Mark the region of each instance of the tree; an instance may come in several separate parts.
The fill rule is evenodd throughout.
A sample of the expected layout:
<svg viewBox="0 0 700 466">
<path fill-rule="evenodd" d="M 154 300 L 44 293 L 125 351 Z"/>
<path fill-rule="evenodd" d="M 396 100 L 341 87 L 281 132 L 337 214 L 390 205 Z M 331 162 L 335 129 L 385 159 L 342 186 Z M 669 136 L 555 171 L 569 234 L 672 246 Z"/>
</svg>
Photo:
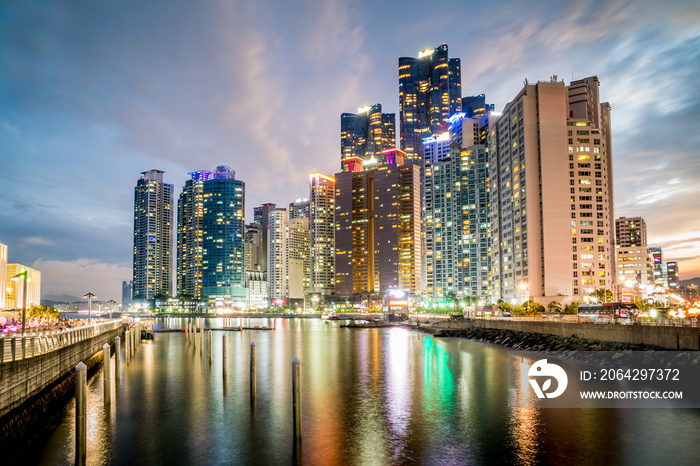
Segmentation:
<svg viewBox="0 0 700 466">
<path fill-rule="evenodd" d="M 547 304 L 547 311 L 550 312 L 554 312 L 561 313 L 562 311 L 562 306 L 559 302 L 553 301 L 551 301 L 551 302 Z"/>
<path fill-rule="evenodd" d="M 566 314 L 577 314 L 579 305 L 581 303 L 574 301 L 565 306 L 563 312 L 561 313 Z"/>
<path fill-rule="evenodd" d="M 452 303 L 453 314 L 454 313 L 456 312 L 456 305 L 457 297 L 455 292 L 454 291 L 450 291 L 444 295 L 447 302 L 448 303 Z"/>
<path fill-rule="evenodd" d="M 598 289 L 589 295 L 590 297 L 596 298 L 598 303 L 609 303 L 613 302 L 614 297 L 613 292 L 607 289 Z"/>
<path fill-rule="evenodd" d="M 31 305 L 27 310 L 27 321 L 46 322 L 52 322 L 60 318 L 60 312 L 54 308 L 43 305 Z"/>
<path fill-rule="evenodd" d="M 533 300 L 528 300 L 522 304 L 523 309 L 526 314 L 530 314 L 541 313 L 545 311 L 545 308 L 539 303 Z"/>
</svg>

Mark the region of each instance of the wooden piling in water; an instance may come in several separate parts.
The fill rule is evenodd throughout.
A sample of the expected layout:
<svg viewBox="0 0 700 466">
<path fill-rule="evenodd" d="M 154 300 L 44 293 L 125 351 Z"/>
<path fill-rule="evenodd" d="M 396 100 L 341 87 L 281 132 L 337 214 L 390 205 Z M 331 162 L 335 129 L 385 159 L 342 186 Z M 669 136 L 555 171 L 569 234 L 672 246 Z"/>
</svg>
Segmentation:
<svg viewBox="0 0 700 466">
<path fill-rule="evenodd" d="M 302 436 L 301 399 L 300 359 L 294 358 L 292 362 L 292 390 L 293 426 L 293 433 L 295 440 L 301 440 Z"/>
<path fill-rule="evenodd" d="M 107 406 L 111 404 L 111 363 L 110 346 L 107 342 L 103 346 L 103 386 L 104 404 Z"/>
<path fill-rule="evenodd" d="M 226 383 L 227 369 L 227 339 L 225 334 L 222 338 L 222 370 L 224 382 L 224 384 Z"/>
<path fill-rule="evenodd" d="M 76 417 L 75 440 L 75 465 L 86 465 L 87 424 L 86 409 L 87 375 L 87 367 L 82 361 L 75 367 L 76 387 Z"/>
<path fill-rule="evenodd" d="M 120 364 L 121 366 L 120 357 L 120 353 L 121 341 L 119 336 L 118 335 L 115 339 L 115 381 L 119 381 L 120 379 Z"/>
<path fill-rule="evenodd" d="M 255 362 L 256 356 L 256 346 L 254 342 L 251 342 L 250 347 L 250 396 L 251 406 L 255 405 L 256 397 L 256 366 Z"/>
<path fill-rule="evenodd" d="M 212 330 L 208 330 L 208 347 L 209 361 L 209 365 L 211 366 L 213 362 L 213 358 L 212 351 L 213 347 L 212 340 Z"/>
</svg>

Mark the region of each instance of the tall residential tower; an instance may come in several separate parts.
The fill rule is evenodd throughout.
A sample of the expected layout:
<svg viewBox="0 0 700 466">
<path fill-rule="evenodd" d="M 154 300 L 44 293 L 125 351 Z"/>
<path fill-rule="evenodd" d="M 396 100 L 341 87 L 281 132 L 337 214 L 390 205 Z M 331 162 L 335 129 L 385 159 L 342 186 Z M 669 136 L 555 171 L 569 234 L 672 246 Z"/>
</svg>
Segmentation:
<svg viewBox="0 0 700 466">
<path fill-rule="evenodd" d="M 133 274 L 134 298 L 152 299 L 158 296 L 170 296 L 172 292 L 173 203 L 173 185 L 163 182 L 163 171 L 154 169 L 148 171 L 144 171 L 135 188 L 134 220 L 133 263 Z"/>
<path fill-rule="evenodd" d="M 448 46 L 444 44 L 434 49 L 428 49 L 420 53 L 418 57 L 399 57 L 399 102 L 400 124 L 400 147 L 407 155 L 407 163 L 419 164 L 422 154 L 422 138 L 448 131 L 448 117 L 461 109 L 461 62 L 459 58 L 448 59 Z"/>
<path fill-rule="evenodd" d="M 348 160 L 370 160 L 382 152 L 395 147 L 396 143 L 395 124 L 395 114 L 382 113 L 381 103 L 376 105 L 363 107 L 358 110 L 358 114 L 346 113 L 341 113 L 341 171 L 348 171 Z"/>
<path fill-rule="evenodd" d="M 567 86 L 553 77 L 552 81 L 526 85 L 505 108 L 499 119 L 489 128 L 490 188 L 490 207 L 492 264 L 491 271 L 494 288 L 494 300 L 524 300 L 531 298 L 541 302 L 581 300 L 597 289 L 611 288 L 615 281 L 614 232 L 610 106 L 599 101 L 599 83 L 596 76 L 572 82 Z"/>
</svg>

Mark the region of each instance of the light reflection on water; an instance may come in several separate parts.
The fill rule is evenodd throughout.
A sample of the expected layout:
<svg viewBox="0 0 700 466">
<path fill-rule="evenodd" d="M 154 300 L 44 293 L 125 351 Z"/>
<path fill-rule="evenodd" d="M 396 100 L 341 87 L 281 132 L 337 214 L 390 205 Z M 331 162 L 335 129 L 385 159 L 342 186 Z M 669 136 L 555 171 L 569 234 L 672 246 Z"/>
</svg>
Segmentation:
<svg viewBox="0 0 700 466">
<path fill-rule="evenodd" d="M 275 331 L 213 331 L 213 364 L 209 364 L 208 345 L 200 353 L 199 344 L 186 343 L 184 333 L 158 333 L 155 342 L 143 342 L 128 367 L 122 357 L 120 385 L 114 388 L 109 412 L 102 405 L 102 372 L 88 382 L 88 464 L 292 464 L 291 360 L 296 356 L 302 360 L 303 439 L 300 457 L 305 464 L 562 464 L 660 464 L 673 457 L 676 464 L 694 464 L 699 450 L 696 440 L 700 435 L 700 416 L 697 410 L 613 410 L 515 409 L 508 406 L 508 351 L 504 348 L 457 339 L 438 339 L 403 329 L 342 329 L 337 322 L 326 323 L 318 320 L 277 319 Z M 74 405 L 72 401 L 50 438 L 27 453 L 22 463 L 72 464 L 74 459 Z M 255 407 L 251 409 L 249 390 L 250 341 L 256 342 L 257 395 Z M 232 320 L 226 326 L 270 325 L 268 319 Z M 226 387 L 222 375 L 222 335 L 228 338 Z M 224 319 L 205 319 L 206 329 L 222 329 Z M 185 319 L 167 319 L 167 327 L 184 328 Z M 534 396 L 523 388 L 514 396 Z"/>
</svg>

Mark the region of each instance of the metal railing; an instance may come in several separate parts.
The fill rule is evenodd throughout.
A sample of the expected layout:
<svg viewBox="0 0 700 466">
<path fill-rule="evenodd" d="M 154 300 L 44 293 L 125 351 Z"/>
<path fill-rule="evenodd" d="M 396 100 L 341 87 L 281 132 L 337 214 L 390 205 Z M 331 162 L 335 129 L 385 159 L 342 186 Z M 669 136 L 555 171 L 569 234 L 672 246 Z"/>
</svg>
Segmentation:
<svg viewBox="0 0 700 466">
<path fill-rule="evenodd" d="M 112 320 L 112 321 L 89 325 L 58 331 L 50 331 L 31 333 L 24 335 L 0 336 L 0 362 L 14 361 L 32 357 L 75 344 L 111 330 L 117 329 L 122 324 L 121 320 Z"/>
<path fill-rule="evenodd" d="M 542 317 L 528 317 L 524 316 L 520 317 L 513 316 L 513 317 L 478 316 L 472 317 L 472 320 L 487 320 L 510 321 L 537 322 L 577 323 L 582 323 L 598 325 L 609 325 L 613 324 L 626 325 L 654 326 L 675 327 L 684 327 L 699 328 L 700 324 L 697 319 L 664 319 L 653 321 L 647 321 L 641 320 L 631 321 L 623 319 L 600 319 L 581 317 L 580 318 L 575 315 L 567 315 L 569 316 L 553 317 L 546 316 Z"/>
</svg>

